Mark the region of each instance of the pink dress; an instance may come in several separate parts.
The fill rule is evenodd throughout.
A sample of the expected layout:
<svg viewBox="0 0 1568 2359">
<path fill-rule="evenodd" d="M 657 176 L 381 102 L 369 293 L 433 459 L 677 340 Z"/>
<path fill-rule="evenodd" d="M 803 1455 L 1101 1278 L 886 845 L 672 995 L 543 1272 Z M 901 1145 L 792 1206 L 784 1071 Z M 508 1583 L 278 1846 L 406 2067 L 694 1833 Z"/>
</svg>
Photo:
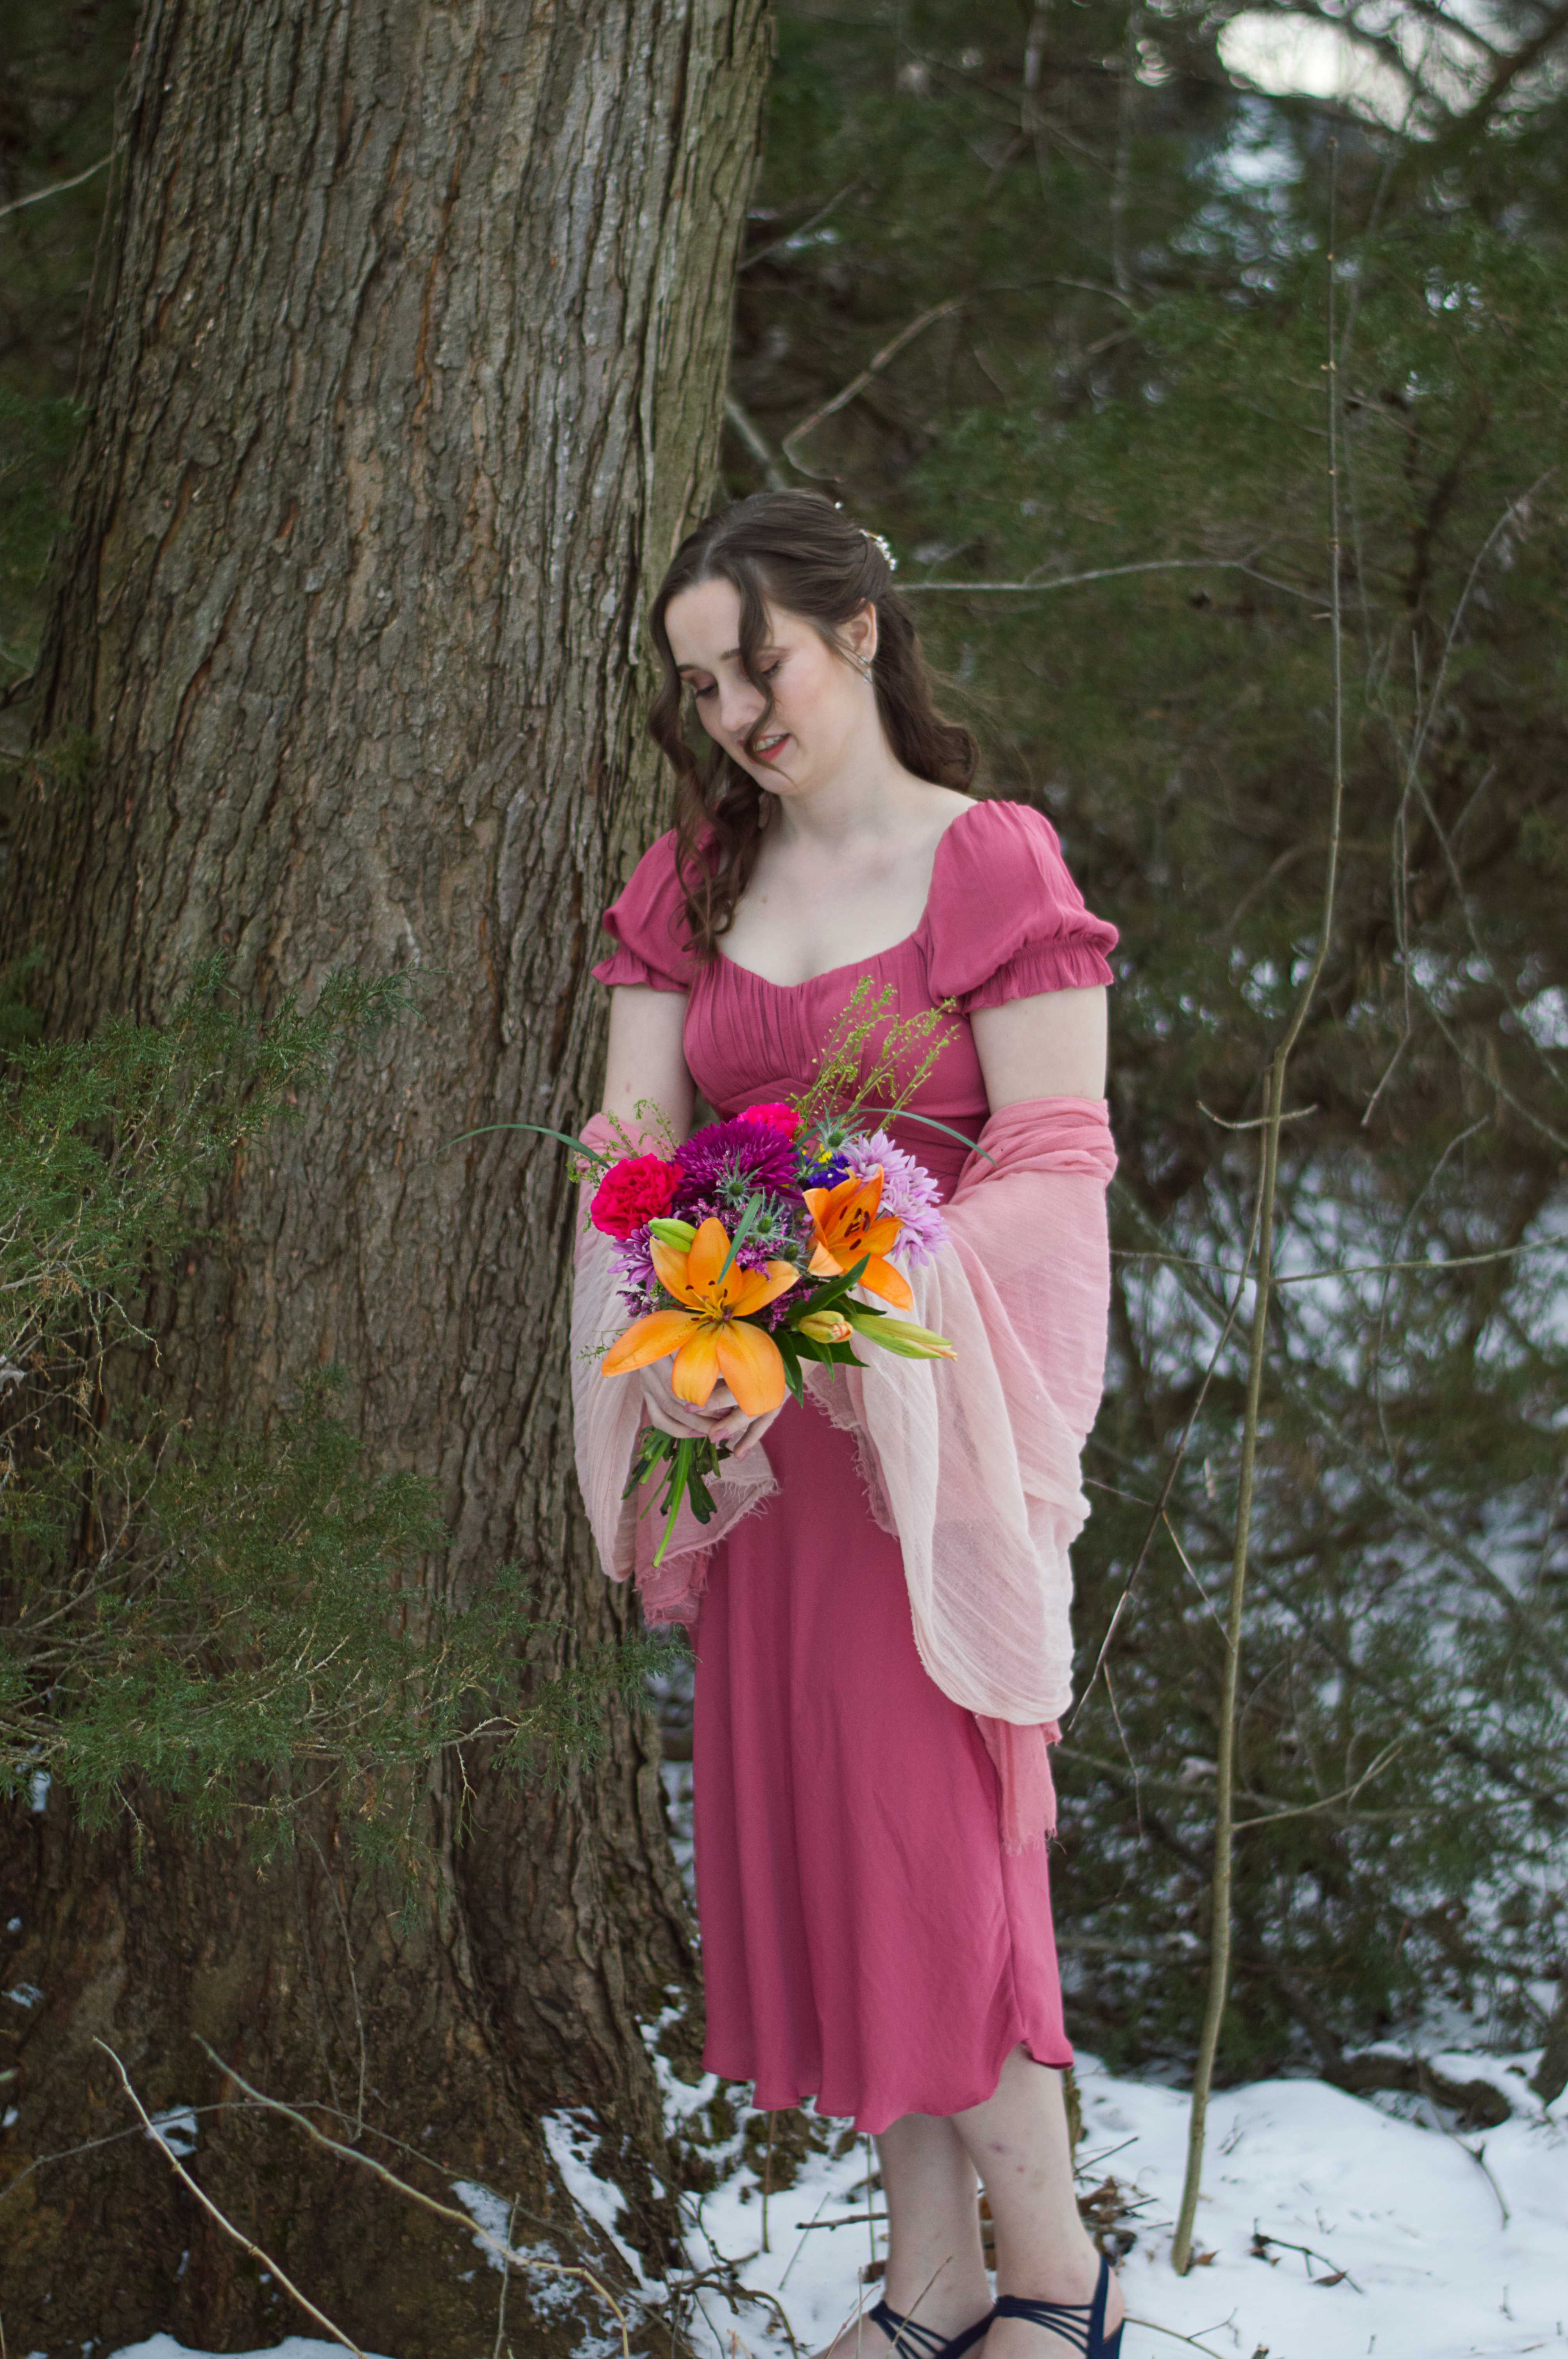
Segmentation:
<svg viewBox="0 0 1568 2359">
<path fill-rule="evenodd" d="M 937 1689 L 916 1656 L 899 1544 L 871 1518 L 852 1440 L 812 1407 L 789 1402 L 762 1444 L 781 1488 L 715 1549 L 697 1628 L 694 1760 L 696 1875 L 707 2003 L 706 2067 L 754 2085 L 755 2106 L 771 2111 L 816 2096 L 818 2110 L 874 2133 L 905 2114 L 951 2114 L 992 2094 L 1006 2057 L 1020 2041 L 1043 2064 L 1072 2061 L 1064 2027 L 1044 1846 L 1010 1856 L 1000 1843 L 997 1777 L 973 1717 Z M 958 815 L 940 842 L 921 925 L 889 951 L 795 986 L 777 986 L 723 958 L 701 965 L 687 947 L 671 834 L 654 843 L 604 919 L 619 946 L 594 972 L 603 983 L 688 992 L 684 1048 L 697 1087 L 720 1116 L 803 1091 L 830 1027 L 862 974 L 895 988 L 902 1016 L 953 999 L 959 1020 L 911 1107 L 975 1138 L 989 1110 L 968 1020 L 975 1009 L 1058 988 L 1108 983 L 1115 929 L 1086 910 L 1048 821 L 1023 805 L 980 801 Z M 892 1134 L 950 1190 L 967 1148 L 906 1116 Z"/>
</svg>

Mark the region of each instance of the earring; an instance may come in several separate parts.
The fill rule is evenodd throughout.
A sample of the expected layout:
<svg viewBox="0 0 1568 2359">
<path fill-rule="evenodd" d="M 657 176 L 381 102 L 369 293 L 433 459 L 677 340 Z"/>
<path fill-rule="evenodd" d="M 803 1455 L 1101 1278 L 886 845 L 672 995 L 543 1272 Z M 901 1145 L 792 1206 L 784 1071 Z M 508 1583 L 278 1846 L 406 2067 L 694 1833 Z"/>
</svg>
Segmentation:
<svg viewBox="0 0 1568 2359">
<path fill-rule="evenodd" d="M 857 653 L 851 653 L 850 659 L 863 679 L 869 681 L 873 678 L 872 660 Z"/>
</svg>

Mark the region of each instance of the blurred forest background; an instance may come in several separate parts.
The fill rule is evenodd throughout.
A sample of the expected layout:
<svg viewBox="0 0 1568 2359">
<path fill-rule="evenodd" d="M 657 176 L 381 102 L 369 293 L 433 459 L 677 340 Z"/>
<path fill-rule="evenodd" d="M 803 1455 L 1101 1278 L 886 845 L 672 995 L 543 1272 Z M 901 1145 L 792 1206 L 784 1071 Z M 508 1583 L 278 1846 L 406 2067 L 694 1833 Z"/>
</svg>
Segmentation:
<svg viewBox="0 0 1568 2359">
<path fill-rule="evenodd" d="M 1120 927 L 1111 1091 L 1119 1150 L 1111 1382 L 1088 1465 L 1096 1513 L 1077 1555 L 1082 1698 L 1064 1743 L 1057 1903 L 1074 2035 L 1119 2065 L 1183 2069 L 1202 2016 L 1221 1656 L 1245 1371 L 1245 1319 L 1227 1328 L 1252 1231 L 1263 1073 L 1319 932 L 1333 753 L 1328 387 L 1339 386 L 1346 807 L 1328 964 L 1292 1071 L 1242 1684 L 1234 1981 L 1219 2064 L 1226 2078 L 1309 2066 L 1350 2087 L 1423 2087 L 1416 2055 L 1451 2037 L 1545 2049 L 1543 2094 L 1567 2083 L 1568 1301 L 1568 10 L 1536 0 L 1357 0 L 1271 12 L 1195 0 L 784 0 L 762 168 L 739 277 L 722 489 L 817 484 L 890 539 L 955 710 L 982 734 L 990 789 L 1045 809 L 1090 903 Z M 0 121 L 0 661 L 12 686 L 28 673 L 101 276 L 117 101 L 137 15 L 128 1 L 16 0 Z M 392 1503 L 388 1546 L 417 1539 L 416 1506 Z M 26 772 L 0 771 L 0 817 Z"/>
</svg>

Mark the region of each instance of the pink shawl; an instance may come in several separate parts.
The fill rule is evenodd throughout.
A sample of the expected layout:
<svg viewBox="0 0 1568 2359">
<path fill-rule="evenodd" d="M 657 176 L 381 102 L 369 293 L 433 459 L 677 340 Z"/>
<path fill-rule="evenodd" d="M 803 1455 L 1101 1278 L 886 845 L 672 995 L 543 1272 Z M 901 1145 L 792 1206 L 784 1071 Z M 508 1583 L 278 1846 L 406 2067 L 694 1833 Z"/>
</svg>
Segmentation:
<svg viewBox="0 0 1568 2359">
<path fill-rule="evenodd" d="M 807 1394 L 835 1424 L 855 1432 L 873 1516 L 901 1541 L 917 1650 L 945 1694 L 975 1714 L 1001 1782 L 1001 1835 L 1008 1850 L 1027 1848 L 1054 1827 L 1048 1747 L 1071 1695 L 1070 1546 L 1088 1516 L 1078 1462 L 1101 1397 L 1110 1270 L 1104 1192 L 1116 1164 L 1105 1101 L 1047 1097 L 1006 1106 L 989 1119 L 945 1210 L 950 1239 L 931 1265 L 910 1271 L 914 1320 L 949 1337 L 955 1360 L 914 1363 L 865 1345 L 863 1367 L 808 1369 Z M 624 1324 L 607 1241 L 583 1222 L 572 1310 L 578 1473 L 602 1562 L 611 1579 L 636 1573 L 646 1617 L 654 1623 L 695 1620 L 710 1548 L 776 1488 L 761 1447 L 724 1464 L 712 1487 L 719 1513 L 706 1528 L 683 1510 L 659 1572 L 651 1567 L 662 1519 L 620 1499 L 643 1417 L 637 1386 L 600 1379 L 594 1350 Z M 583 1134 L 589 1145 L 615 1144 L 598 1116 Z"/>
</svg>

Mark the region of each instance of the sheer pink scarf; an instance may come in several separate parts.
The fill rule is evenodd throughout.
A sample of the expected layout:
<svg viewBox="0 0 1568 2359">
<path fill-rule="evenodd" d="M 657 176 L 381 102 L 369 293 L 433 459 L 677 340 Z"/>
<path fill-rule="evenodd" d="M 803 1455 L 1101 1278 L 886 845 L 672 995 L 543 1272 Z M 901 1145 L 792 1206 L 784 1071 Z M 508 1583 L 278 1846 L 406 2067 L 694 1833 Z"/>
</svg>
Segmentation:
<svg viewBox="0 0 1568 2359">
<path fill-rule="evenodd" d="M 1016 1852 L 1042 1840 L 1055 1823 L 1048 1747 L 1071 1695 L 1070 1546 L 1087 1517 L 1079 1456 L 1100 1402 L 1106 1350 L 1109 1270 L 1105 1192 L 1116 1165 L 1105 1101 L 1047 1097 L 1010 1105 L 989 1117 L 945 1209 L 950 1240 L 931 1265 L 910 1271 L 914 1320 L 949 1337 L 955 1360 L 911 1363 L 866 1346 L 864 1367 L 808 1370 L 807 1394 L 834 1423 L 855 1433 L 873 1516 L 901 1542 L 917 1649 L 927 1672 L 954 1701 L 974 1713 L 1000 1776 L 1003 1845 Z M 583 1222 L 574 1290 L 573 1363 L 578 1471 L 602 1563 L 612 1579 L 636 1574 L 646 1616 L 652 1622 L 695 1621 L 710 1549 L 777 1487 L 760 1449 L 724 1464 L 713 1486 L 719 1514 L 705 1528 L 683 1510 L 662 1567 L 651 1570 L 662 1520 L 620 1499 L 643 1417 L 637 1386 L 600 1379 L 594 1347 L 623 1325 L 608 1243 Z M 607 1126 L 589 1125 L 588 1144 L 613 1146 Z"/>
</svg>

